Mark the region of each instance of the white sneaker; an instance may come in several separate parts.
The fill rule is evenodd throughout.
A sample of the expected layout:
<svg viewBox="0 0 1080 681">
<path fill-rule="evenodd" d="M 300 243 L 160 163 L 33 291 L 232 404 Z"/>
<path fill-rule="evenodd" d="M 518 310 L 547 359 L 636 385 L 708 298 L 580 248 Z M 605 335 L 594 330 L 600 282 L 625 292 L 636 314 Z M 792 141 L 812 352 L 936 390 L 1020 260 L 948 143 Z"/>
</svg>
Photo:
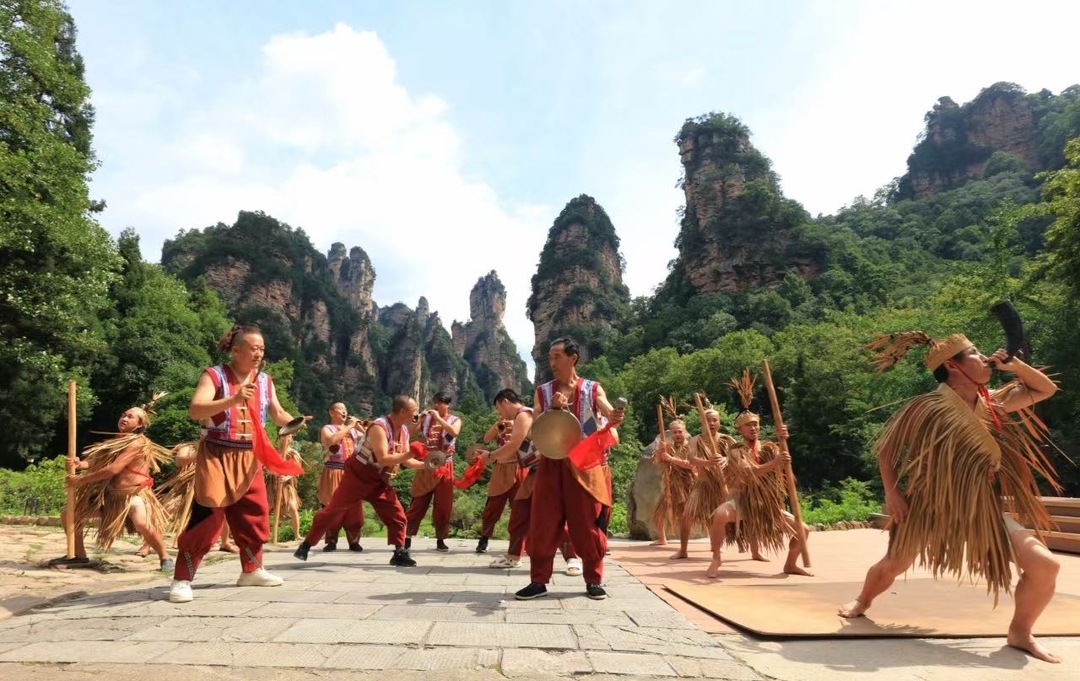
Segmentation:
<svg viewBox="0 0 1080 681">
<path fill-rule="evenodd" d="M 565 570 L 565 574 L 571 576 L 581 576 L 583 569 L 583 563 L 581 558 L 571 558 L 567 560 L 567 565 Z"/>
<path fill-rule="evenodd" d="M 520 564 L 520 558 L 514 558 L 507 555 L 503 555 L 495 559 L 489 564 L 489 568 L 497 569 L 512 568 L 518 567 Z"/>
<path fill-rule="evenodd" d="M 170 590 L 168 600 L 173 603 L 185 603 L 193 600 L 193 593 L 190 581 L 182 580 L 173 580 Z"/>
<path fill-rule="evenodd" d="M 237 586 L 253 586 L 274 587 L 283 585 L 283 579 L 272 574 L 260 567 L 251 572 L 241 574 L 236 583 Z"/>
</svg>

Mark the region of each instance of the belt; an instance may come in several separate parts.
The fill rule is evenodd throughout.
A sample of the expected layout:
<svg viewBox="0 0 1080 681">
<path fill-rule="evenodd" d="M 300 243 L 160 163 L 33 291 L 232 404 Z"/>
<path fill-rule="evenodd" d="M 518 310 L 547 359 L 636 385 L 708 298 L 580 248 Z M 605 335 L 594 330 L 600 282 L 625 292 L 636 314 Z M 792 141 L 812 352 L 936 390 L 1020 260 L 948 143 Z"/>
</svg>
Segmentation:
<svg viewBox="0 0 1080 681">
<path fill-rule="evenodd" d="M 328 461 L 324 462 L 324 469 L 339 470 L 344 470 L 345 466 L 344 461 Z"/>
</svg>

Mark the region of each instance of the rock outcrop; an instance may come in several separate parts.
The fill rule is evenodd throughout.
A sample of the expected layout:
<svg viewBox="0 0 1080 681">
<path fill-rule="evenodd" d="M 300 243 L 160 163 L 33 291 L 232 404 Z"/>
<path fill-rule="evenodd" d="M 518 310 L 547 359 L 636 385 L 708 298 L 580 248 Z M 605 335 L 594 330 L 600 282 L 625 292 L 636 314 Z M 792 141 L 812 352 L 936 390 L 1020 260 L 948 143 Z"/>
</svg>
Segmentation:
<svg viewBox="0 0 1080 681">
<path fill-rule="evenodd" d="M 733 116 L 713 113 L 686 121 L 676 139 L 684 171 L 682 185 L 686 200 L 676 245 L 680 252 L 662 294 L 684 301 L 695 295 L 717 293 L 736 294 L 752 288 L 771 287 L 779 283 L 790 270 L 803 279 L 813 277 L 820 269 L 820 248 L 801 239 L 800 228 L 810 218 L 798 203 L 784 198 L 769 160 L 750 144 L 748 128 Z"/>
<path fill-rule="evenodd" d="M 577 341 L 581 350 L 580 364 L 600 355 L 605 340 L 619 321 L 626 317 L 629 307 L 629 290 L 622 281 L 623 263 L 619 250 L 619 239 L 611 222 L 604 210 L 592 197 L 582 195 L 569 202 L 554 222 L 541 254 L 537 272 L 532 279 L 532 292 L 527 305 L 528 315 L 534 326 L 536 339 L 532 352 L 536 364 L 535 383 L 541 383 L 552 379 L 546 359 L 550 341 L 567 335 Z"/>
<path fill-rule="evenodd" d="M 421 297 L 415 311 L 400 302 L 381 310 L 372 298 L 376 273 L 366 253 L 357 246 L 346 252 L 344 244 L 334 243 L 327 257 L 316 251 L 304 233 L 261 213 L 241 212 L 236 223 L 183 232 L 163 246 L 162 263 L 166 270 L 190 282 L 201 276 L 222 298 L 230 315 L 239 322 L 259 324 L 264 330 L 268 360 L 290 359 L 294 365 L 293 396 L 304 413 L 322 414 L 332 401 L 345 401 L 352 412 L 369 415 L 386 409 L 395 394 L 410 394 L 426 405 L 436 390 L 449 390 L 457 401 L 482 397 L 470 370 L 439 318 Z"/>
<path fill-rule="evenodd" d="M 504 388 L 512 388 L 527 398 L 531 390 L 526 367 L 504 325 L 506 302 L 506 290 L 494 270 L 477 280 L 470 294 L 470 320 L 464 323 L 455 321 L 451 326 L 452 344 L 457 353 L 465 359 L 484 397 L 485 403 L 489 404 L 497 392 Z"/>
</svg>

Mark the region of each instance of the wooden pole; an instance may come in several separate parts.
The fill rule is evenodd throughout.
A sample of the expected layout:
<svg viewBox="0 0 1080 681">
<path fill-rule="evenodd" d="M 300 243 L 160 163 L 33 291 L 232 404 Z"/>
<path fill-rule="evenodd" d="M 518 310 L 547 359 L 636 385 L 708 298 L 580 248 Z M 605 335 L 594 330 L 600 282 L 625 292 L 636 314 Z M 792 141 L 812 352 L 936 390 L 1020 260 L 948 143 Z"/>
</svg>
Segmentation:
<svg viewBox="0 0 1080 681">
<path fill-rule="evenodd" d="M 66 461 L 66 470 L 68 475 L 74 475 L 76 471 L 76 382 L 72 379 L 68 384 L 68 449 Z M 75 487 L 69 484 L 66 487 L 65 526 L 67 545 L 67 559 L 75 558 Z"/>
<path fill-rule="evenodd" d="M 658 404 L 657 407 L 658 429 L 659 433 L 659 444 L 666 446 L 666 428 L 664 420 L 662 404 Z M 660 464 L 660 447 L 657 447 L 652 457 L 652 463 L 656 464 Z"/>
<path fill-rule="evenodd" d="M 785 467 L 785 474 L 788 494 L 792 512 L 796 523 L 796 530 L 802 534 L 803 530 L 803 524 L 791 462 L 789 460 Z M 770 401 L 775 427 L 778 432 L 784 427 L 782 416 L 771 374 L 769 363 L 766 358 L 763 362 L 763 374 Z M 811 566 L 805 533 L 802 537 L 802 550 L 801 555 L 804 568 Z M 779 446 L 782 454 L 789 455 L 786 437 L 778 437 Z"/>
<path fill-rule="evenodd" d="M 273 543 L 277 545 L 279 534 L 279 524 L 284 484 L 280 476 L 276 476 L 276 487 L 273 532 Z"/>
<path fill-rule="evenodd" d="M 695 404 L 701 421 L 703 433 L 707 440 L 708 449 L 713 460 L 719 459 L 719 455 L 716 446 L 716 435 L 712 430 L 712 428 L 707 419 L 700 393 L 694 393 Z"/>
</svg>

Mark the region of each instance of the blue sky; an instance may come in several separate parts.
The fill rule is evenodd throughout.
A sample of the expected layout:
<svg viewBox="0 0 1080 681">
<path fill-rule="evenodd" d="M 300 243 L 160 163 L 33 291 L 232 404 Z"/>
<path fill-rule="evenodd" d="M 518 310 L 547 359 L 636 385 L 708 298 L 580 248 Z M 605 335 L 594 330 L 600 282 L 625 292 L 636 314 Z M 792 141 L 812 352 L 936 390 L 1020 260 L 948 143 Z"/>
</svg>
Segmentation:
<svg viewBox="0 0 1080 681">
<path fill-rule="evenodd" d="M 494 268 L 509 290 L 506 323 L 523 356 L 533 345 L 532 327 L 524 313 L 531 278 L 551 222 L 568 200 L 582 193 L 594 196 L 612 217 L 627 261 L 626 281 L 634 295 L 647 295 L 661 282 L 674 255 L 681 168 L 672 139 L 684 120 L 713 110 L 735 114 L 753 131 L 753 143 L 772 160 L 786 194 L 815 214 L 830 213 L 901 175 L 926 113 L 941 95 L 963 103 L 997 80 L 1055 92 L 1080 81 L 1072 34 L 1080 21 L 1080 2 L 1009 2 L 636 2 L 631 0 L 594 2 L 186 2 L 174 5 L 130 0 L 71 0 L 97 113 L 94 145 L 101 164 L 91 190 L 109 204 L 100 221 L 114 234 L 131 225 L 140 233 L 145 258 L 159 260 L 162 242 L 182 229 L 234 222 L 238 210 L 262 210 L 306 232 L 323 253 L 336 241 L 365 248 L 377 269 L 375 300 L 382 306 L 426 297 L 445 322 L 469 319 L 468 293 L 477 279 Z"/>
</svg>

